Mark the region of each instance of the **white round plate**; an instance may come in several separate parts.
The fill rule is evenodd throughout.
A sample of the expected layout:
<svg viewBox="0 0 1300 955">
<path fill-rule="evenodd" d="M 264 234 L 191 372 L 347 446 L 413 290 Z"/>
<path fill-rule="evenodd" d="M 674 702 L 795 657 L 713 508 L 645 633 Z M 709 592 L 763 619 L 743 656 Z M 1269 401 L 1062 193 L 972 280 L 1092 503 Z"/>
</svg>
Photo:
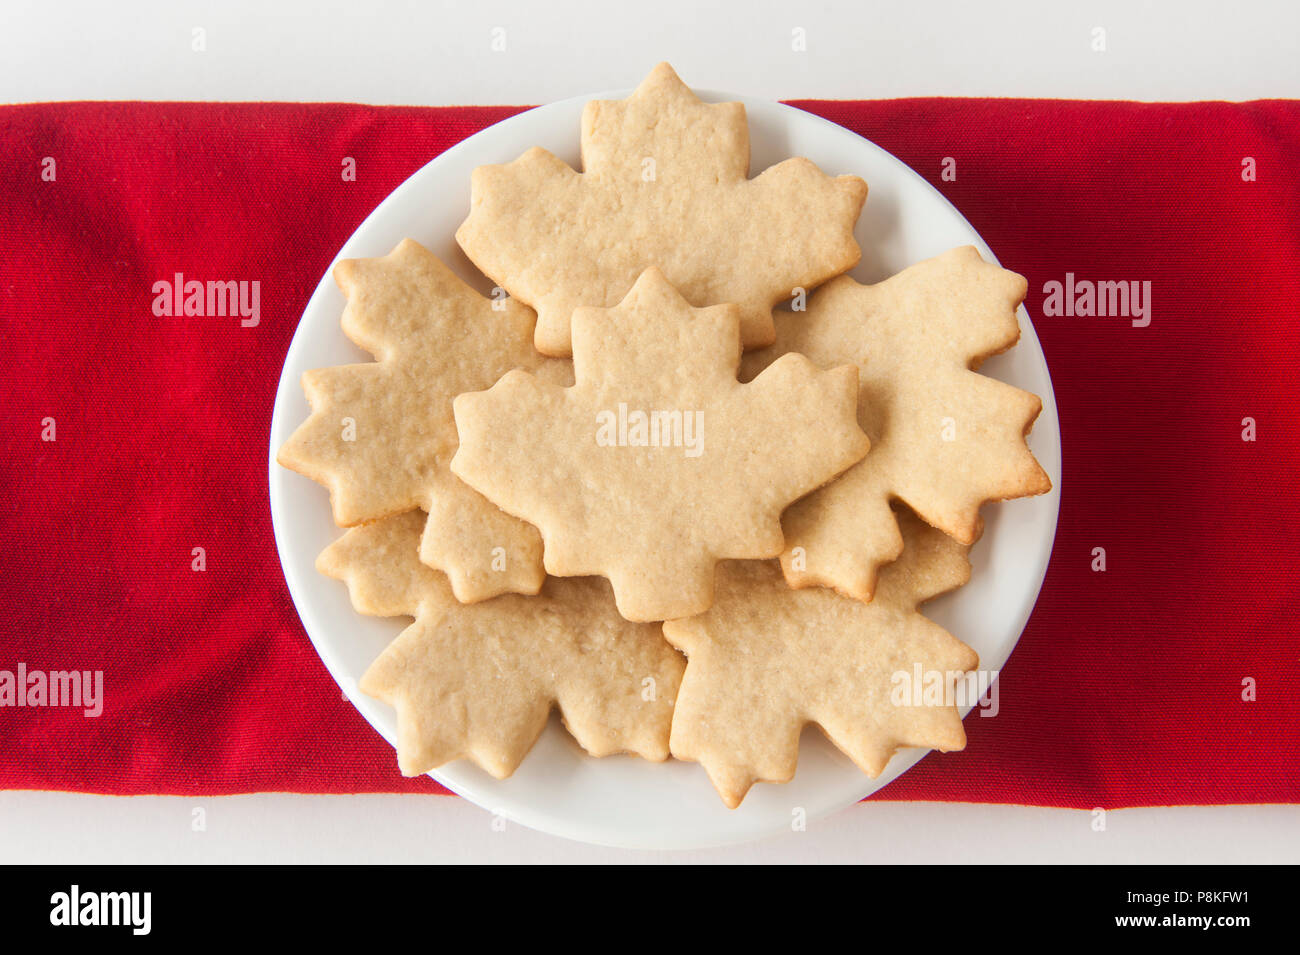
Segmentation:
<svg viewBox="0 0 1300 955">
<path fill-rule="evenodd" d="M 703 847 L 745 841 L 789 831 L 798 809 L 808 821 L 855 802 L 893 780 L 925 755 L 925 750 L 902 750 L 879 778 L 871 781 L 814 728 L 803 735 L 796 778 L 785 785 L 757 784 L 737 810 L 726 810 L 699 765 L 672 760 L 661 764 L 623 756 L 594 759 L 583 754 L 554 719 L 513 777 L 500 782 L 463 760 L 431 773 L 438 782 L 478 805 L 533 829 L 597 844 L 654 849 Z M 345 586 L 314 571 L 315 556 L 340 534 L 333 522 L 325 489 L 275 463 L 275 452 L 309 413 L 299 378 L 308 369 L 368 360 L 339 330 L 344 299 L 327 271 L 309 302 L 287 354 L 275 402 L 270 438 L 270 500 L 275 535 L 287 584 L 307 632 L 325 665 L 358 710 L 391 745 L 396 737 L 395 712 L 357 690 L 360 675 L 409 621 L 363 617 L 352 610 Z M 1055 485 L 1049 495 L 985 507 L 986 531 L 973 552 L 972 583 L 927 605 L 926 614 L 978 651 L 983 669 L 1000 670 L 1017 642 L 1037 598 L 1054 540 L 1060 488 L 1060 436 L 1054 396 L 1046 362 L 1028 315 L 1020 310 L 1021 343 L 1009 352 L 986 362 L 983 372 L 1042 396 L 1043 406 L 1029 444 Z M 701 91 L 705 101 L 743 101 L 748 111 L 752 148 L 751 174 L 790 156 L 808 156 L 827 174 L 858 174 L 869 183 L 869 197 L 855 233 L 864 253 L 854 277 L 869 283 L 958 245 L 973 244 L 992 262 L 994 255 L 960 213 L 920 176 L 880 147 L 828 121 L 780 103 Z M 453 233 L 468 214 L 472 168 L 511 161 L 531 146 L 542 146 L 578 167 L 580 115 L 587 100 L 624 98 L 628 90 L 566 100 L 519 114 L 468 138 L 425 165 L 379 205 L 338 253 L 337 259 L 383 256 L 407 236 L 421 242 L 485 294 L 491 287 L 457 248 Z"/>
</svg>

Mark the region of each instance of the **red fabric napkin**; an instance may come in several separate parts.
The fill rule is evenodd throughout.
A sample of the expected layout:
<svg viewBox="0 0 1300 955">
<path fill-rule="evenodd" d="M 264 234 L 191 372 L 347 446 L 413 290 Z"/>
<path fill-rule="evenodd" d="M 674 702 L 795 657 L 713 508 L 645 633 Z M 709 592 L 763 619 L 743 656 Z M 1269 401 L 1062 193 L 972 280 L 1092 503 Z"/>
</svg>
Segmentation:
<svg viewBox="0 0 1300 955">
<path fill-rule="evenodd" d="M 0 107 L 0 286 L 3 453 L 0 465 L 0 703 L 6 670 L 103 671 L 102 709 L 0 706 L 0 787 L 138 793 L 440 791 L 430 779 L 403 780 L 388 746 L 343 699 L 306 638 L 283 584 L 269 522 L 266 473 L 269 419 L 282 360 L 307 298 L 338 248 L 383 197 L 436 154 L 515 108 L 376 108 L 352 105 L 75 103 Z M 1007 266 L 1029 277 L 1028 305 L 1054 376 L 1064 445 L 1063 501 L 1053 560 L 1034 616 L 1003 674 L 997 718 L 968 717 L 965 752 L 927 758 L 879 798 L 1014 802 L 1075 807 L 1300 801 L 1300 694 L 1297 361 L 1300 356 L 1300 102 L 1166 104 L 931 99 L 797 104 L 868 137 L 907 162 L 958 206 Z M 260 282 L 259 320 L 155 316 L 153 283 L 174 277 Z M 1150 320 L 1044 313 L 1050 283 L 1150 282 Z M 344 156 L 356 159 L 355 182 L 340 176 Z M 1106 570 L 1093 571 L 1097 547 L 1105 549 Z"/>
</svg>

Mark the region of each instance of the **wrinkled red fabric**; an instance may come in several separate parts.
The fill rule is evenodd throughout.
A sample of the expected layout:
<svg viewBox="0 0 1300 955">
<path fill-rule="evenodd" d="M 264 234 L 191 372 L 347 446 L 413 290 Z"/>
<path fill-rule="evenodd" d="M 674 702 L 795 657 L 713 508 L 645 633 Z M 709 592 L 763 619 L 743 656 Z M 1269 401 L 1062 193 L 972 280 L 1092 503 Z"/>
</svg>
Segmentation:
<svg viewBox="0 0 1300 955">
<path fill-rule="evenodd" d="M 105 708 L 93 719 L 72 708 L 0 707 L 0 787 L 119 793 L 442 791 L 430 780 L 401 778 L 391 749 L 342 698 L 307 640 L 284 585 L 269 522 L 266 473 L 269 418 L 284 354 L 309 295 L 338 248 L 382 198 L 432 157 L 516 108 L 380 108 L 352 105 L 71 103 L 0 107 L 0 288 L 3 458 L 0 462 L 0 670 L 103 670 Z M 921 99 L 795 104 L 844 125 L 898 155 L 957 205 L 1007 266 L 1029 277 L 1028 305 L 1054 378 L 1064 444 L 1061 516 L 1052 562 L 1035 613 L 1003 674 L 998 717 L 969 717 L 967 750 L 926 759 L 876 798 L 1024 803 L 1075 807 L 1300 801 L 1300 642 L 1296 622 L 1300 536 L 1296 379 L 1300 373 L 1300 102 L 1190 104 Z M 260 325 L 245 329 L 237 318 L 155 317 L 152 284 L 180 272 L 189 278 L 261 281 Z M 1044 314 L 1044 286 L 1069 274 L 1086 281 L 1151 281 L 1151 322 Z M 346 156 L 356 159 L 355 182 L 339 174 Z M 1095 547 L 1106 549 L 1106 571 L 1092 570 Z M 203 547 L 206 570 L 193 570 L 195 547 Z"/>
</svg>

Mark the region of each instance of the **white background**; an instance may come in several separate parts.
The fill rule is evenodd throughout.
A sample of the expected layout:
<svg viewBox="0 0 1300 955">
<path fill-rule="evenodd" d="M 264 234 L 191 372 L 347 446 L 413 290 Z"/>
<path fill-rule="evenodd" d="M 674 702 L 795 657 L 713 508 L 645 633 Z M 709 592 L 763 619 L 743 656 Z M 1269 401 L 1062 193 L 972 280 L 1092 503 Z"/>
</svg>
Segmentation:
<svg viewBox="0 0 1300 955">
<path fill-rule="evenodd" d="M 1300 4 L 1283 0 L 1271 3 L 1117 0 L 1064 3 L 1000 0 L 878 3 L 871 0 L 709 3 L 705 0 L 477 2 L 284 2 L 237 0 L 200 4 L 171 0 L 126 4 L 48 0 L 3 0 L 0 28 L 0 100 L 104 99 L 297 100 L 439 105 L 462 103 L 531 104 L 632 85 L 659 60 L 670 60 L 690 85 L 772 98 L 872 98 L 936 95 L 1173 99 L 1240 99 L 1296 95 L 1300 83 Z M 1106 30 L 1106 52 L 1092 52 L 1092 30 Z M 206 51 L 190 49 L 195 27 L 206 31 Z M 791 50 L 793 29 L 804 29 L 806 52 Z M 492 51 L 492 30 L 505 30 L 506 50 Z"/>
<path fill-rule="evenodd" d="M 392 104 L 534 103 L 635 84 L 655 62 L 669 59 L 691 85 L 776 98 L 877 98 L 924 95 L 1064 97 L 1158 100 L 1300 97 L 1300 3 L 1104 2 L 779 3 L 710 4 L 699 0 L 641 2 L 393 3 L 154 2 L 133 4 L 0 0 L 0 102 L 82 99 L 351 101 Z M 46 793 L 0 792 L 0 862 L 225 861 L 837 861 L 994 862 L 998 861 L 1175 862 L 1300 861 L 1300 811 L 1293 807 L 1177 808 L 1110 812 L 1100 832 L 1091 813 L 1018 807 L 875 803 L 861 805 L 796 833 L 750 846 L 689 853 L 635 853 L 581 846 L 509 825 L 496 830 L 491 816 L 455 798 L 400 796 L 314 797 L 274 794 L 196 800 L 168 797 L 115 798 Z M 1105 52 L 1091 49 L 1097 27 L 1105 29 Z M 791 49 L 796 27 L 806 36 L 806 51 Z M 205 51 L 192 50 L 195 28 L 204 30 Z M 491 48 L 497 29 L 504 31 L 505 50 Z M 197 809 L 207 828 L 194 830 Z"/>
</svg>

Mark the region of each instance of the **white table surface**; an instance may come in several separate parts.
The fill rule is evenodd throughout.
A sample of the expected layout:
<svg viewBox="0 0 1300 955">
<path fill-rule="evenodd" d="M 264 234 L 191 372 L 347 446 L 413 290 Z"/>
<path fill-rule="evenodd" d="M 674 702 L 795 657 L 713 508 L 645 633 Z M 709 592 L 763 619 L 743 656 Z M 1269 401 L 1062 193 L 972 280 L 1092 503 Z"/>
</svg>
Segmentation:
<svg viewBox="0 0 1300 955">
<path fill-rule="evenodd" d="M 878 98 L 923 95 L 1066 97 L 1160 100 L 1300 97 L 1300 4 L 1279 1 L 1236 6 L 1193 0 L 1163 3 L 1093 0 L 1086 5 L 1033 2 L 819 3 L 752 0 L 732 6 L 689 0 L 658 0 L 652 5 L 578 2 L 373 3 L 246 0 L 206 3 L 155 0 L 128 6 L 81 0 L 4 0 L 0 8 L 0 102 L 78 99 L 347 101 L 393 104 L 534 103 L 634 84 L 656 62 L 669 59 L 690 84 L 776 98 Z M 1190 862 L 1300 861 L 1300 810 L 1295 807 L 1192 807 L 1111 811 L 1101 832 L 1088 812 L 1004 806 L 878 803 L 861 805 L 796 833 L 749 846 L 687 853 L 640 853 L 587 847 L 508 825 L 498 830 L 490 815 L 453 797 L 256 795 L 205 799 L 0 792 L 0 863 L 32 861 L 88 862 L 390 861 L 685 862 L 973 861 Z M 1105 52 L 1092 50 L 1097 28 L 1105 30 Z M 802 30 L 806 49 L 792 50 L 795 29 Z M 202 809 L 207 828 L 194 831 L 195 809 Z M 203 30 L 204 51 L 193 50 L 195 30 Z"/>
</svg>

